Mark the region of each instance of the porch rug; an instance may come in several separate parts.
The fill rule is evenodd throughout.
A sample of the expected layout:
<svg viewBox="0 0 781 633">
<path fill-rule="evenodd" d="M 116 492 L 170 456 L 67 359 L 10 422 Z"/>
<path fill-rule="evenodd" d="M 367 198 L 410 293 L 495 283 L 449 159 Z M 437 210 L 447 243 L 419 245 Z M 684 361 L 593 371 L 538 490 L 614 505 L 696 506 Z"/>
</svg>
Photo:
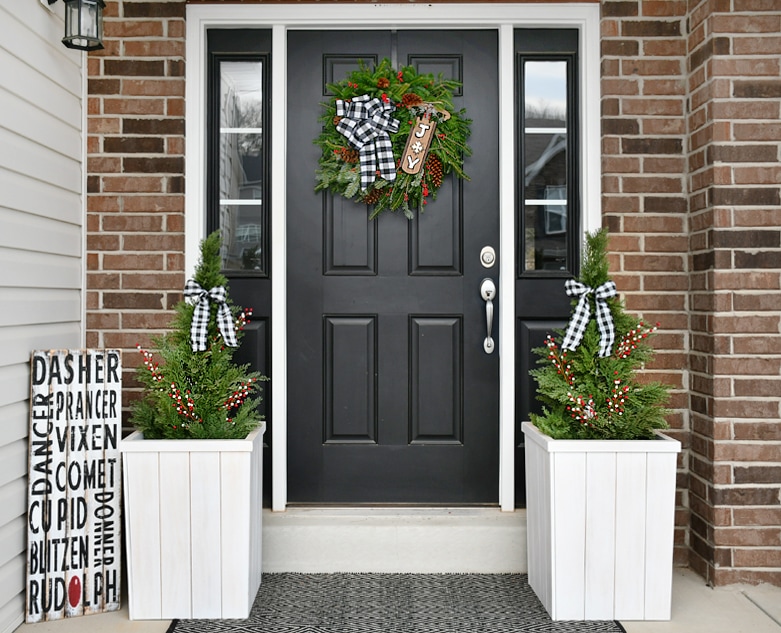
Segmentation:
<svg viewBox="0 0 781 633">
<path fill-rule="evenodd" d="M 249 618 L 245 620 L 178 620 L 171 623 L 168 633 L 504 633 L 545 632 L 550 633 L 620 633 L 625 630 L 615 621 L 589 622 L 553 622 L 527 583 L 527 576 L 520 574 L 317 574 L 276 573 L 265 574 Z"/>
</svg>

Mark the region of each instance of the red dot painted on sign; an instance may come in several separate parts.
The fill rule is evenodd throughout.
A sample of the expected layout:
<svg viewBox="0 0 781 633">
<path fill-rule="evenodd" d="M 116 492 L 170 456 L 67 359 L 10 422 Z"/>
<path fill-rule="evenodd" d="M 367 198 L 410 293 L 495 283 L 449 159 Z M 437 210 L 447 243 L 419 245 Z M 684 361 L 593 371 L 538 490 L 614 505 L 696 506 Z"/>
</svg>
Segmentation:
<svg viewBox="0 0 781 633">
<path fill-rule="evenodd" d="M 68 590 L 69 602 L 72 608 L 77 607 L 80 601 L 82 592 L 81 587 L 81 582 L 79 576 L 73 576 L 70 581 Z"/>
</svg>

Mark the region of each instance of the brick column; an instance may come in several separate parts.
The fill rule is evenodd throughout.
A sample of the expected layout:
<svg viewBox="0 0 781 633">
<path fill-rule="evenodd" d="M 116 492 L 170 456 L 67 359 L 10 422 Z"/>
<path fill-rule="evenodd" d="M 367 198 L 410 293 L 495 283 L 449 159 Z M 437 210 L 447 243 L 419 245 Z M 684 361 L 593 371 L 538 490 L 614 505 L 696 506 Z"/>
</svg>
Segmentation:
<svg viewBox="0 0 781 633">
<path fill-rule="evenodd" d="M 688 446 L 687 380 L 688 274 L 687 200 L 685 171 L 686 109 L 686 1 L 609 1 L 602 2 L 602 79 L 603 223 L 611 230 L 611 272 L 628 309 L 649 322 L 661 324 L 655 342 L 657 356 L 646 372 L 649 378 L 673 385 L 671 434 Z M 682 565 L 687 564 L 686 450 L 680 460 L 675 562 Z"/>
<path fill-rule="evenodd" d="M 691 6 L 689 39 L 691 238 L 692 302 L 691 397 L 692 435 L 690 489 L 692 566 L 714 584 L 769 581 L 781 585 L 781 427 L 779 401 L 781 394 L 781 214 L 780 202 L 781 78 L 781 8 L 776 2 L 757 0 L 704 0 Z"/>
</svg>

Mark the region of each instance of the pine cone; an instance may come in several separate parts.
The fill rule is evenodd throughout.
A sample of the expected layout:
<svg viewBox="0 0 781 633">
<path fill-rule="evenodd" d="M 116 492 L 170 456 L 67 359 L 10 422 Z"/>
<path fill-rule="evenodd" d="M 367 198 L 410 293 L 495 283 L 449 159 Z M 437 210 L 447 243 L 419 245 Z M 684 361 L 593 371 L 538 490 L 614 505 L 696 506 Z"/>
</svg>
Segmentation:
<svg viewBox="0 0 781 633">
<path fill-rule="evenodd" d="M 335 116 L 334 118 L 333 116 L 333 121 L 332 121 L 335 126 L 339 124 L 339 123 L 342 119 L 343 118 L 339 116 Z"/>
<path fill-rule="evenodd" d="M 432 185 L 436 190 L 442 185 L 443 177 L 443 168 L 441 160 L 435 154 L 429 154 L 425 167 L 428 173 Z"/>
<path fill-rule="evenodd" d="M 359 154 L 358 151 L 350 148 L 338 148 L 334 150 L 335 154 L 341 158 L 344 162 L 353 164 L 358 162 L 359 158 Z"/>
<path fill-rule="evenodd" d="M 406 108 L 417 106 L 422 104 L 423 102 L 422 98 L 418 95 L 414 93 L 405 93 L 402 98 L 402 106 Z"/>
<path fill-rule="evenodd" d="M 378 79 L 377 83 L 377 87 L 380 89 L 385 89 L 389 87 L 390 85 L 390 81 L 386 78 L 382 77 Z"/>
<path fill-rule="evenodd" d="M 380 199 L 382 194 L 381 190 L 377 189 L 372 189 L 365 194 L 363 198 L 364 202 L 369 205 L 373 205 L 377 203 Z"/>
</svg>

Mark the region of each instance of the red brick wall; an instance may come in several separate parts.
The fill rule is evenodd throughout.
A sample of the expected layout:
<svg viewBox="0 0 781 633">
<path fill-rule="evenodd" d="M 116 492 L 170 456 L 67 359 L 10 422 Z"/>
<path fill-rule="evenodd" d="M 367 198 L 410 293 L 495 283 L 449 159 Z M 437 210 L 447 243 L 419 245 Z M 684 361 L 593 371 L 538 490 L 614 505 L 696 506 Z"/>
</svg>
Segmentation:
<svg viewBox="0 0 781 633">
<path fill-rule="evenodd" d="M 158 2 L 108 1 L 105 11 L 105 50 L 89 55 L 87 298 L 87 345 L 127 349 L 122 361 L 127 369 L 139 364 L 135 344 L 147 345 L 151 334 L 166 327 L 172 315 L 167 310 L 179 299 L 184 282 L 184 104 L 185 1 Z M 133 373 L 127 370 L 126 381 L 132 381 Z"/>
<path fill-rule="evenodd" d="M 781 585 L 781 426 L 779 404 L 781 397 L 781 167 L 779 148 L 781 137 L 781 5 L 773 0 L 703 0 L 692 5 L 689 37 L 690 144 L 689 149 L 691 311 L 691 462 L 690 486 L 692 566 L 716 584 L 767 581 Z"/>
<path fill-rule="evenodd" d="M 616 278 L 630 308 L 662 322 L 661 352 L 651 372 L 681 387 L 675 398 L 676 413 L 671 420 L 679 438 L 691 447 L 681 463 L 676 561 L 689 563 L 714 584 L 769 581 L 781 585 L 781 428 L 779 402 L 781 391 L 781 209 L 779 205 L 781 118 L 781 7 L 772 0 L 712 0 L 693 2 L 603 1 L 603 213 L 613 235 L 614 269 L 623 271 Z"/>
<path fill-rule="evenodd" d="M 781 585 L 781 238 L 781 142 L 781 10 L 774 0 L 607 0 L 602 2 L 603 215 L 610 229 L 614 277 L 629 309 L 662 326 L 656 340 L 659 352 L 648 373 L 675 386 L 671 424 L 686 448 L 680 462 L 675 561 L 688 563 L 714 583 L 767 580 Z M 106 50 L 89 55 L 87 302 L 88 345 L 123 348 L 128 385 L 138 358 L 135 347 L 166 327 L 184 282 L 184 1 L 107 0 L 105 28 Z"/>
<path fill-rule="evenodd" d="M 602 80 L 603 222 L 610 228 L 613 277 L 628 309 L 661 326 L 655 342 L 658 352 L 647 372 L 650 378 L 673 385 L 671 434 L 687 446 L 689 425 L 687 384 L 688 310 L 689 297 L 686 156 L 687 135 L 686 34 L 687 3 L 675 0 L 652 2 L 609 0 L 602 3 Z M 684 565 L 688 563 L 687 452 L 683 452 L 680 460 L 675 562 Z"/>
</svg>

